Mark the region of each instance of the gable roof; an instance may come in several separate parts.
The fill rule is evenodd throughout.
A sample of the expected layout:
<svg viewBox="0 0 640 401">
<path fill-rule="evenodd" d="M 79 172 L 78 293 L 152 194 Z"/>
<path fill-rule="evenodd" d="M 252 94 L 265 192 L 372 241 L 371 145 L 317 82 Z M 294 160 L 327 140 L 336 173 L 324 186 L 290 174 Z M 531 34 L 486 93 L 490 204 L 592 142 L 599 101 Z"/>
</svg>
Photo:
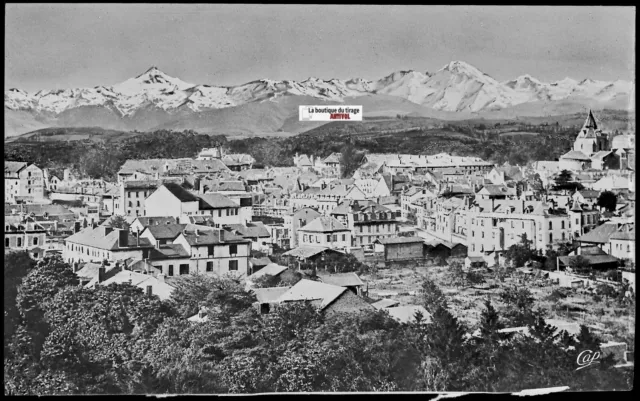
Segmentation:
<svg viewBox="0 0 640 401">
<path fill-rule="evenodd" d="M 623 226 L 622 228 L 611 235 L 610 239 L 613 240 L 628 240 L 635 241 L 635 228 L 630 228 L 627 226 Z"/>
<path fill-rule="evenodd" d="M 606 158 L 605 157 L 608 155 L 612 153 L 612 151 L 599 151 L 591 156 L 592 161 L 593 160 Z"/>
<path fill-rule="evenodd" d="M 309 223 L 303 227 L 299 228 L 299 231 L 314 232 L 320 232 L 322 233 L 327 232 L 346 231 L 350 230 L 339 221 L 333 217 L 321 216 L 316 218 Z"/>
<path fill-rule="evenodd" d="M 341 153 L 334 152 L 323 160 L 325 164 L 332 163 L 340 163 Z"/>
<path fill-rule="evenodd" d="M 253 281 L 258 278 L 268 275 L 277 276 L 284 272 L 288 269 L 286 266 L 282 266 L 275 263 L 270 263 L 258 271 L 247 277 L 247 281 Z"/>
<path fill-rule="evenodd" d="M 11 176 L 16 176 L 23 168 L 27 167 L 28 164 L 26 162 L 6 161 L 5 160 L 5 165 L 4 169 L 5 171 L 5 175 L 8 174 Z"/>
<path fill-rule="evenodd" d="M 583 153 L 579 151 L 572 150 L 561 156 L 560 159 L 582 160 L 591 160 L 590 158 Z"/>
<path fill-rule="evenodd" d="M 272 287 L 270 288 L 254 288 L 251 290 L 255 295 L 257 299 L 258 303 L 270 303 L 279 301 L 282 295 L 291 289 L 291 287 Z"/>
<path fill-rule="evenodd" d="M 200 227 L 196 229 L 185 229 L 180 235 L 184 236 L 187 242 L 191 246 L 197 246 L 212 245 L 228 243 L 247 243 L 251 241 L 224 230 L 206 227 Z M 197 229 L 198 235 L 195 234 Z"/>
<path fill-rule="evenodd" d="M 414 321 L 416 312 L 421 312 L 423 316 L 423 322 L 426 321 L 427 323 L 431 323 L 431 314 L 423 307 L 419 305 L 407 305 L 403 306 L 398 306 L 385 309 L 389 314 L 392 318 L 402 323 L 408 323 Z"/>
<path fill-rule="evenodd" d="M 195 202 L 199 200 L 198 197 L 193 194 L 184 188 L 180 185 L 173 183 L 166 183 L 162 185 L 177 198 L 182 202 Z"/>
<path fill-rule="evenodd" d="M 399 301 L 391 299 L 383 299 L 376 302 L 371 304 L 371 305 L 377 309 L 381 309 L 390 308 L 399 305 Z"/>
<path fill-rule="evenodd" d="M 146 290 L 146 286 L 151 286 L 153 295 L 157 295 L 161 300 L 165 300 L 169 299 L 174 289 L 175 288 L 150 275 L 124 270 L 117 273 L 112 277 L 99 284 L 104 285 L 108 285 L 114 283 L 123 284 L 128 283 L 144 290 Z"/>
<path fill-rule="evenodd" d="M 177 224 L 177 220 L 175 217 L 161 216 L 139 216 L 135 218 L 137 219 L 143 227 L 160 225 L 173 224 Z"/>
<path fill-rule="evenodd" d="M 158 225 L 150 225 L 145 227 L 143 231 L 149 231 L 153 237 L 157 240 L 172 240 L 176 238 L 187 226 L 187 224 L 160 224 Z"/>
<path fill-rule="evenodd" d="M 253 223 L 247 223 L 247 225 L 235 224 L 224 225 L 237 233 L 244 238 L 261 238 L 270 237 L 269 232 L 263 224 Z"/>
<path fill-rule="evenodd" d="M 320 307 L 322 310 L 328 306 L 344 293 L 347 289 L 343 287 L 333 285 L 309 280 L 305 279 L 301 279 L 292 287 L 279 298 L 279 302 L 286 302 L 311 300 L 321 300 Z"/>
<path fill-rule="evenodd" d="M 119 234 L 120 230 L 116 229 L 113 230 L 104 237 L 104 226 L 97 226 L 95 229 L 89 226 L 65 239 L 65 242 L 71 242 L 77 244 L 98 248 L 98 249 L 111 250 L 137 249 L 142 248 L 152 248 L 153 246 L 148 238 L 139 238 L 139 246 L 135 246 L 138 239 L 128 232 L 128 246 L 122 248 L 118 246 Z"/>
<path fill-rule="evenodd" d="M 213 209 L 232 208 L 236 208 L 241 206 L 227 197 L 221 194 L 207 193 L 199 195 L 200 201 L 201 199 L 200 206 L 201 209 Z"/>
<path fill-rule="evenodd" d="M 610 237 L 618 230 L 617 224 L 613 223 L 605 223 L 595 228 L 577 239 L 577 241 L 582 242 L 601 243 L 605 243 L 609 242 Z"/>
<path fill-rule="evenodd" d="M 324 283 L 342 287 L 355 286 L 363 286 L 364 284 L 360 278 L 354 272 L 344 273 L 335 273 L 329 274 L 318 272 L 318 277 L 320 281 Z"/>
<path fill-rule="evenodd" d="M 326 251 L 341 253 L 345 253 L 335 249 L 331 249 L 326 247 L 320 246 L 304 245 L 290 250 L 284 253 L 283 256 L 288 256 L 295 257 L 303 259 L 306 259 Z"/>
<path fill-rule="evenodd" d="M 387 238 L 381 238 L 375 241 L 378 242 L 384 245 L 399 244 L 414 243 L 424 243 L 424 238 L 418 237 L 391 237 Z"/>
<path fill-rule="evenodd" d="M 151 250 L 150 255 L 150 259 L 153 260 L 179 259 L 189 258 L 192 256 L 184 248 L 181 244 L 162 244 L 157 247 Z"/>
</svg>

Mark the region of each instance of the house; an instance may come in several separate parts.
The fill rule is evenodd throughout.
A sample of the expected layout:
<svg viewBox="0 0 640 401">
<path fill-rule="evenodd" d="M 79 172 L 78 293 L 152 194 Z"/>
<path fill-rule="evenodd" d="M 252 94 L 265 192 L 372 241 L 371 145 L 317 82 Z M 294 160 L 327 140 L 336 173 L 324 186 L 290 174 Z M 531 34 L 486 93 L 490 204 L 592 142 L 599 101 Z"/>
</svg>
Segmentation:
<svg viewBox="0 0 640 401">
<path fill-rule="evenodd" d="M 571 230 L 571 237 L 575 239 L 587 233 L 598 226 L 600 215 L 599 211 L 595 208 L 591 209 L 587 207 L 583 208 L 580 204 L 579 197 L 576 197 L 571 208 L 568 212 Z"/>
<path fill-rule="evenodd" d="M 434 241 L 426 242 L 426 251 L 428 256 L 436 258 L 438 257 L 442 257 L 446 258 L 451 257 L 457 257 L 459 258 L 467 256 L 468 249 L 466 245 L 459 243 L 452 243 L 448 241 L 441 241 Z"/>
<path fill-rule="evenodd" d="M 245 154 L 225 154 L 221 159 L 225 166 L 232 171 L 242 171 L 247 170 L 252 168 L 255 160 L 251 155 Z"/>
<path fill-rule="evenodd" d="M 580 151 L 572 150 L 562 155 L 559 159 L 559 166 L 560 170 L 564 170 L 579 171 L 587 169 L 591 167 L 591 158 Z"/>
<path fill-rule="evenodd" d="M 591 156 L 591 168 L 598 170 L 620 169 L 620 155 L 614 152 L 610 151 L 599 151 Z"/>
<path fill-rule="evenodd" d="M 577 238 L 578 243 L 579 242 L 581 247 L 597 246 L 598 247 L 608 254 L 612 255 L 611 244 L 611 236 L 622 229 L 624 224 L 607 222 L 597 227 L 585 234 Z"/>
<path fill-rule="evenodd" d="M 173 240 L 173 244 L 182 246 L 190 257 L 187 262 L 179 265 L 179 274 L 210 274 L 219 276 L 230 275 L 236 277 L 246 277 L 249 273 L 249 262 L 251 247 L 251 241 L 221 229 L 198 226 L 188 226 Z M 168 276 L 172 276 L 173 265 L 169 260 L 161 264 L 163 272 Z"/>
<path fill-rule="evenodd" d="M 203 306 L 199 309 L 198 313 L 188 318 L 187 320 L 191 322 L 200 323 L 206 322 L 210 319 L 208 319 L 208 315 L 209 309 Z"/>
<path fill-rule="evenodd" d="M 271 310 L 277 306 L 279 302 L 279 298 L 291 289 L 291 287 L 274 287 L 272 288 L 252 288 L 251 290 L 255 295 L 257 300 L 256 305 L 258 309 L 261 314 L 268 314 Z"/>
<path fill-rule="evenodd" d="M 589 113 L 574 143 L 573 151 L 582 153 L 589 156 L 593 155 L 600 151 L 608 150 L 610 145 L 609 142 L 608 135 L 604 134 L 598 126 L 597 122 L 591 110 L 589 110 Z"/>
<path fill-rule="evenodd" d="M 326 254 L 343 254 L 345 253 L 337 249 L 333 249 L 326 247 L 320 246 L 302 245 L 283 253 L 283 256 L 285 256 L 299 260 L 312 261 L 316 261 L 321 258 Z"/>
<path fill-rule="evenodd" d="M 278 304 L 309 301 L 324 314 L 328 316 L 334 315 L 340 313 L 360 313 L 376 309 L 347 288 L 309 280 L 303 278 L 277 299 Z"/>
<path fill-rule="evenodd" d="M 620 162 L 620 168 L 623 169 L 630 168 L 635 169 L 635 135 L 620 135 L 613 137 L 611 147 L 614 152 L 619 158 Z"/>
<path fill-rule="evenodd" d="M 377 253 L 383 253 L 385 261 L 396 261 L 422 259 L 424 258 L 424 239 L 420 237 L 391 237 L 389 238 L 383 238 L 375 241 L 374 246 L 374 251 Z"/>
<path fill-rule="evenodd" d="M 256 280 L 266 276 L 272 276 L 277 277 L 289 269 L 285 266 L 282 266 L 275 263 L 269 263 L 269 264 L 253 273 L 247 277 L 246 282 L 250 288 Z"/>
<path fill-rule="evenodd" d="M 247 223 L 246 225 L 238 224 L 223 225 L 224 229 L 231 232 L 240 237 L 252 241 L 252 250 L 263 252 L 268 255 L 272 253 L 271 242 L 271 236 L 265 225 L 259 222 Z"/>
<path fill-rule="evenodd" d="M 33 249 L 36 247 L 41 247 L 45 245 L 46 241 L 46 229 L 40 224 L 36 222 L 18 221 L 11 223 L 6 216 L 5 219 L 5 228 L 4 232 L 5 240 L 5 250 L 12 249 L 20 249 L 29 250 L 30 253 L 34 253 Z"/>
<path fill-rule="evenodd" d="M 212 216 L 216 224 L 219 226 L 223 224 L 239 224 L 244 223 L 239 215 L 240 205 L 219 194 L 207 194 L 197 195 L 174 183 L 165 183 L 149 196 L 146 201 L 145 214 L 149 216 L 160 216 L 173 217 L 177 219 L 181 222 L 188 221 L 190 216 L 199 215 Z"/>
<path fill-rule="evenodd" d="M 137 216 L 129 225 L 129 230 L 133 233 L 140 231 L 142 232 L 146 226 L 154 226 L 174 224 L 178 224 L 178 219 L 174 217 L 168 216 Z"/>
<path fill-rule="evenodd" d="M 308 245 L 322 246 L 334 249 L 348 250 L 351 243 L 351 231 L 339 221 L 333 217 L 319 216 L 304 226 L 298 229 L 298 242 L 301 246 Z"/>
<path fill-rule="evenodd" d="M 332 210 L 330 215 L 335 218 L 351 231 L 351 247 L 368 247 L 373 248 L 373 244 L 377 239 L 391 237 L 397 235 L 398 227 L 395 214 L 388 208 L 372 201 L 345 201 Z"/>
<path fill-rule="evenodd" d="M 390 196 L 391 194 L 391 189 L 383 177 L 379 177 L 376 179 L 370 178 L 360 179 L 356 179 L 353 184 L 358 187 L 365 195 L 367 199 L 374 198 Z"/>
<path fill-rule="evenodd" d="M 615 192 L 623 190 L 629 190 L 630 186 L 630 178 L 616 175 L 609 175 L 603 177 L 595 183 L 593 184 L 592 189 L 599 191 L 613 191 Z"/>
<path fill-rule="evenodd" d="M 139 233 L 140 237 L 148 239 L 150 243 L 158 247 L 165 244 L 172 244 L 174 239 L 186 228 L 189 226 L 193 228 L 197 228 L 192 225 L 171 223 L 173 224 L 155 224 L 144 226 L 142 231 L 132 231 L 135 233 Z"/>
<path fill-rule="evenodd" d="M 142 238 L 138 235 L 132 235 L 128 230 L 120 229 L 115 229 L 109 226 L 99 226 L 95 225 L 87 227 L 64 240 L 63 258 L 67 263 L 99 261 L 106 260 L 114 261 L 128 258 L 143 259 L 149 258 L 150 253 L 154 246 L 147 238 Z"/>
<path fill-rule="evenodd" d="M 261 270 L 265 267 L 274 263 L 268 258 L 270 257 L 263 256 L 265 257 L 255 258 L 250 258 L 249 261 L 251 274 L 253 274 Z"/>
<path fill-rule="evenodd" d="M 145 203 L 146 198 L 158 188 L 160 184 L 159 181 L 153 180 L 138 181 L 128 180 L 129 181 L 124 181 L 119 184 L 120 190 L 120 205 L 118 214 L 129 216 L 144 216 L 146 212 Z"/>
<path fill-rule="evenodd" d="M 363 296 L 364 284 L 357 274 L 352 272 L 346 273 L 335 273 L 329 274 L 324 272 L 318 271 L 317 275 L 320 282 L 346 288 L 353 292 L 355 294 L 359 296 Z"/>
<path fill-rule="evenodd" d="M 92 288 L 96 285 L 125 284 L 127 283 L 137 287 L 143 289 L 148 296 L 158 296 L 162 301 L 170 299 L 172 293 L 175 289 L 174 287 L 164 282 L 162 276 L 154 277 L 150 275 L 133 272 L 131 271 L 123 270 L 116 273 L 114 276 L 103 281 L 98 277 L 88 283 L 85 287 Z"/>
<path fill-rule="evenodd" d="M 402 306 L 398 306 L 386 308 L 383 310 L 387 311 L 392 318 L 397 321 L 404 324 L 408 324 L 416 321 L 416 317 L 419 313 L 422 317 L 422 323 L 426 324 L 431 323 L 431 315 L 423 306 L 417 305 L 404 305 Z"/>
<path fill-rule="evenodd" d="M 579 190 L 574 193 L 571 197 L 574 202 L 578 202 L 582 207 L 586 207 L 588 209 L 594 209 L 597 205 L 597 201 L 601 191 L 582 189 L 584 190 Z"/>
<path fill-rule="evenodd" d="M 398 304 L 399 306 L 399 301 L 391 299 L 383 299 L 378 301 L 371 304 L 371 305 L 377 309 L 384 309 L 396 307 Z"/>
<path fill-rule="evenodd" d="M 37 200 L 42 200 L 45 196 L 45 183 L 43 171 L 34 164 L 30 164 L 22 162 L 10 161 L 5 161 L 4 175 L 5 177 L 5 202 L 11 203 L 15 203 L 18 196 L 24 199 Z"/>
<path fill-rule="evenodd" d="M 635 260 L 635 227 L 623 226 L 609 237 L 610 243 L 610 254 L 615 257 L 621 259 Z"/>
<path fill-rule="evenodd" d="M 288 215 L 284 216 L 284 226 L 285 230 L 289 233 L 290 243 L 290 247 L 294 248 L 298 246 L 298 229 L 304 226 L 316 218 L 322 216 L 317 210 L 307 207 L 294 211 L 293 215 Z"/>
<path fill-rule="evenodd" d="M 516 192 L 515 188 L 510 188 L 503 184 L 499 185 L 491 184 L 487 184 L 475 194 L 478 201 L 488 200 L 495 199 L 493 200 L 516 199 Z"/>
</svg>

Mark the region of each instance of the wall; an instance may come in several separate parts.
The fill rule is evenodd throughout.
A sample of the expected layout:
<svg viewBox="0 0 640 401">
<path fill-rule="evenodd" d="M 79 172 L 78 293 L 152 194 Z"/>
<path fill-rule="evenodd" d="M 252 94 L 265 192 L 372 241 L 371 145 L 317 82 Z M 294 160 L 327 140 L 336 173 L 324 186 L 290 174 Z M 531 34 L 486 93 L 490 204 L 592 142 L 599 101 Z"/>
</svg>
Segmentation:
<svg viewBox="0 0 640 401">
<path fill-rule="evenodd" d="M 412 243 L 390 244 L 385 245 L 385 260 L 393 260 L 412 259 L 423 258 L 423 248 L 424 246 L 422 242 Z"/>
<path fill-rule="evenodd" d="M 323 246 L 335 249 L 336 248 L 348 248 L 351 243 L 351 233 L 348 231 L 339 231 L 328 233 L 307 232 L 302 230 L 298 230 L 298 245 L 306 245 Z M 331 235 L 330 241 L 327 241 L 327 236 Z M 334 240 L 334 235 L 338 237 Z"/>
<path fill-rule="evenodd" d="M 5 232 L 5 248 L 15 248 L 26 249 L 31 247 L 38 246 L 45 249 L 46 237 L 46 233 L 44 232 L 27 233 L 23 232 L 17 233 L 9 233 Z M 18 246 L 18 239 L 19 237 L 22 245 Z"/>
<path fill-rule="evenodd" d="M 635 259 L 635 241 L 627 240 L 620 240 L 610 239 L 610 253 L 611 255 L 620 259 Z"/>
</svg>

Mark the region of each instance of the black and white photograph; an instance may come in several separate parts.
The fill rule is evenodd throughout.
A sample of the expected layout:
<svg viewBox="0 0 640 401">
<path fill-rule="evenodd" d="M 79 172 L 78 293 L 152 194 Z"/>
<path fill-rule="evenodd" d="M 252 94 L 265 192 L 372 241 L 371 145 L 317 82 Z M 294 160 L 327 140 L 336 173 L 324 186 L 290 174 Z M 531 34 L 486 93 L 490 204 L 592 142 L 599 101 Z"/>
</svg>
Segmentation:
<svg viewBox="0 0 640 401">
<path fill-rule="evenodd" d="M 4 140 L 4 395 L 115 395 L 426 394 L 432 397 L 469 393 L 531 395 L 633 390 L 636 311 L 635 238 L 635 96 L 636 6 L 377 5 L 351 4 L 7 3 L 5 7 Z"/>
</svg>

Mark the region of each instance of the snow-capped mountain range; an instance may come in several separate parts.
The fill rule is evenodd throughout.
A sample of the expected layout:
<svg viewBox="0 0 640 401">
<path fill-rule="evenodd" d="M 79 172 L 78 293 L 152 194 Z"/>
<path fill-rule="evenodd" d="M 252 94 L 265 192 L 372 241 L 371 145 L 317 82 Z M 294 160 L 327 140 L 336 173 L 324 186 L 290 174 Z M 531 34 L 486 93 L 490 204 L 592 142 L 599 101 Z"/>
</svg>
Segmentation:
<svg viewBox="0 0 640 401">
<path fill-rule="evenodd" d="M 237 106 L 247 103 L 286 96 L 308 96 L 334 102 L 344 102 L 346 98 L 381 94 L 403 98 L 417 104 L 437 110 L 458 112 L 462 111 L 475 112 L 500 109 L 528 102 L 561 100 L 584 96 L 597 102 L 607 102 L 622 96 L 629 96 L 634 84 L 626 81 L 605 82 L 586 79 L 580 82 L 568 78 L 554 83 L 544 83 L 528 75 L 524 75 L 513 80 L 501 83 L 465 62 L 453 61 L 433 73 L 413 71 L 399 71 L 376 81 L 355 78 L 347 80 L 335 79 L 326 81 L 318 78 L 309 78 L 303 81 L 276 81 L 264 79 L 232 87 L 191 84 L 166 74 L 154 67 L 136 77 L 112 86 L 98 86 L 91 88 L 56 90 L 42 90 L 31 94 L 16 88 L 5 91 L 5 107 L 12 110 L 25 110 L 46 113 L 59 114 L 67 110 L 85 106 L 101 106 L 111 108 L 124 117 L 133 115 L 140 109 L 153 106 L 168 112 L 187 109 L 193 112 Z"/>
</svg>

